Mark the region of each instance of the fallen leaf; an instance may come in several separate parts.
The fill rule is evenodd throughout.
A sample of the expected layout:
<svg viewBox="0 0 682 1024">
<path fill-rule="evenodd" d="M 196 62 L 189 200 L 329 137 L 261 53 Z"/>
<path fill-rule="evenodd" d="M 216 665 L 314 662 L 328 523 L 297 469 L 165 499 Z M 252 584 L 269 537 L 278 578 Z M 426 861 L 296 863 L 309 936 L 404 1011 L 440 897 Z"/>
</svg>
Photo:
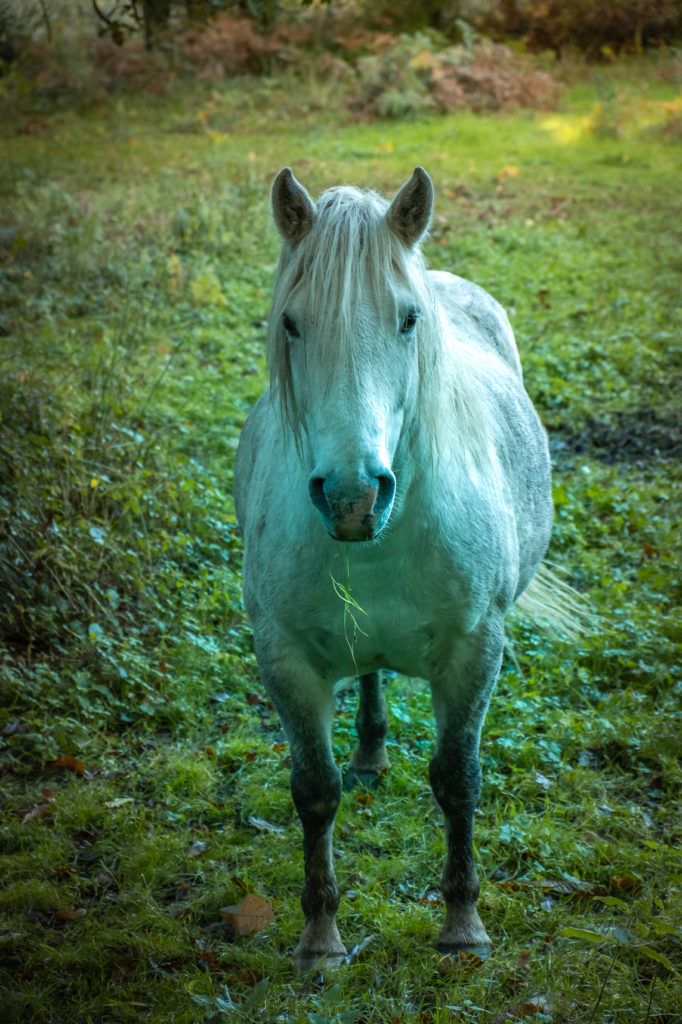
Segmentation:
<svg viewBox="0 0 682 1024">
<path fill-rule="evenodd" d="M 475 949 L 469 950 L 460 950 L 455 953 L 442 955 L 434 954 L 438 959 L 437 972 L 443 976 L 448 976 L 457 975 L 480 968 L 484 962 L 486 956 L 479 956 Z"/>
<path fill-rule="evenodd" d="M 502 181 L 510 177 L 518 177 L 520 174 L 520 170 L 518 166 L 512 165 L 504 166 L 497 174 L 495 180 Z"/>
<path fill-rule="evenodd" d="M 517 1017 L 523 1018 L 536 1016 L 539 1013 L 543 1014 L 543 1019 L 551 1018 L 553 1007 L 553 1000 L 551 995 L 538 994 L 533 996 L 525 1002 L 515 1007 L 515 1013 Z"/>
<path fill-rule="evenodd" d="M 575 938 L 594 943 L 600 943 L 604 942 L 604 936 L 600 933 L 585 929 L 576 927 L 565 927 L 560 930 L 560 935 L 571 938 Z"/>
<path fill-rule="evenodd" d="M 30 731 L 30 726 L 18 719 L 15 719 L 5 725 L 2 731 L 3 736 L 8 737 L 17 734 L 22 734 Z"/>
<path fill-rule="evenodd" d="M 519 953 L 513 970 L 519 971 L 527 970 L 531 954 L 531 950 L 524 950 Z"/>
<path fill-rule="evenodd" d="M 545 892 L 551 892 L 559 894 L 565 894 L 580 893 L 593 896 L 599 895 L 603 895 L 605 892 L 604 888 L 598 884 L 578 879 L 558 879 L 556 880 L 544 880 L 534 883 L 529 883 L 538 887 Z"/>
<path fill-rule="evenodd" d="M 427 890 L 421 897 L 420 901 L 422 904 L 437 907 L 441 907 L 445 904 L 439 891 Z"/>
<path fill-rule="evenodd" d="M 198 841 L 194 841 L 190 846 L 188 852 L 188 857 L 197 857 L 203 855 L 209 848 L 209 844 Z"/>
<path fill-rule="evenodd" d="M 134 802 L 134 797 L 121 797 L 123 798 L 118 798 L 105 802 L 104 805 L 107 809 L 115 809 L 130 803 Z"/>
<path fill-rule="evenodd" d="M 43 802 L 35 805 L 27 812 L 22 820 L 22 825 L 42 817 L 47 812 L 55 801 L 54 792 L 51 788 L 46 787 L 42 789 Z"/>
<path fill-rule="evenodd" d="M 359 957 L 375 938 L 374 934 L 369 934 L 351 949 L 346 958 L 346 963 L 350 966 L 356 963 Z"/>
<path fill-rule="evenodd" d="M 273 824 L 264 819 L 252 815 L 248 817 L 248 823 L 259 831 L 263 832 L 267 832 L 272 834 L 283 835 L 286 831 L 285 827 Z"/>
<path fill-rule="evenodd" d="M 81 774 L 85 771 L 85 764 L 71 755 L 62 755 L 48 764 L 52 767 L 57 768 L 66 768 Z"/>
<path fill-rule="evenodd" d="M 522 950 L 517 957 L 513 970 L 507 978 L 506 983 L 513 989 L 519 989 L 527 984 L 527 979 L 528 967 L 531 954 L 531 950 Z"/>
<path fill-rule="evenodd" d="M 611 879 L 611 888 L 624 891 L 636 893 L 641 891 L 642 885 L 637 879 L 630 875 L 626 875 L 622 876 L 613 876 Z"/>
<path fill-rule="evenodd" d="M 87 914 L 86 908 L 64 908 L 57 911 L 57 917 L 62 920 L 69 921 L 75 921 L 84 918 Z"/>
<path fill-rule="evenodd" d="M 255 894 L 248 894 L 239 904 L 221 908 L 220 913 L 224 920 L 232 926 L 237 934 L 243 935 L 262 930 L 274 921 L 274 915 L 269 903 L 263 898 Z"/>
</svg>

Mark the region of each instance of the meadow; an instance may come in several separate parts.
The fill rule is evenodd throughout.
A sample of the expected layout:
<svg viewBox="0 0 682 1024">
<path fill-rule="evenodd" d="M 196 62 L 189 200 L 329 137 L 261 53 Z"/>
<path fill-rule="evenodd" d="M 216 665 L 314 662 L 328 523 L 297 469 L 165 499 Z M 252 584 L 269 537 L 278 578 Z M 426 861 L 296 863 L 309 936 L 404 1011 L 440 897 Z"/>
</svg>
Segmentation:
<svg viewBox="0 0 682 1024">
<path fill-rule="evenodd" d="M 680 518 L 682 356 L 680 346 L 682 99 L 669 59 L 631 58 L 571 75 L 556 110 L 418 117 L 360 123 L 334 106 L 333 84 L 278 77 L 185 85 L 164 96 L 118 93 L 90 108 L 58 107 L 6 119 L 0 144 L 0 854 L 0 1020 L 51 1023 L 271 1021 L 312 1024 L 431 1024 L 448 1021 L 674 1024 L 682 1001 L 682 912 Z M 341 933 L 354 955 L 342 970 L 298 977 L 289 957 L 300 928 L 301 832 L 290 797 L 286 739 L 260 685 L 240 591 L 240 542 L 230 490 L 240 426 L 266 382 L 265 326 L 279 243 L 268 209 L 269 182 L 285 163 L 313 194 L 344 181 L 392 194 L 419 163 L 430 172 L 437 190 L 436 215 L 425 251 L 430 265 L 475 280 L 507 307 L 520 349 L 528 388 L 550 435 L 556 515 L 551 561 L 592 608 L 593 623 L 579 642 L 543 636 L 520 618 L 510 622 L 508 651 L 482 740 L 483 789 L 476 826 L 482 912 L 495 946 L 489 959 L 440 957 L 431 947 L 439 922 L 443 829 L 427 783 L 433 724 L 427 686 L 398 676 L 388 680 L 391 767 L 376 789 L 346 792 L 335 828 Z M 266 900 L 275 920 L 246 935 L 220 909 L 239 904 L 248 893 Z M 339 692 L 334 749 L 342 765 L 353 749 L 353 684 Z"/>
</svg>

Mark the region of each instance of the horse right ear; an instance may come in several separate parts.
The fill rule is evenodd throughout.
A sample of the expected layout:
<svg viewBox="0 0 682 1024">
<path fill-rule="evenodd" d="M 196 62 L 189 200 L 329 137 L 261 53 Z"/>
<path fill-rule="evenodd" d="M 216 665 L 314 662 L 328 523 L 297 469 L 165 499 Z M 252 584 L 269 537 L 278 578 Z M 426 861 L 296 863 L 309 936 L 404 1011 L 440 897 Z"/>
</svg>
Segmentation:
<svg viewBox="0 0 682 1024">
<path fill-rule="evenodd" d="M 302 240 L 312 227 L 315 216 L 315 206 L 307 192 L 296 180 L 290 168 L 286 167 L 279 172 L 274 180 L 271 193 L 272 210 L 276 225 L 283 239 L 293 246 Z"/>
<path fill-rule="evenodd" d="M 386 220 L 390 228 L 400 239 L 409 248 L 419 241 L 427 231 L 431 220 L 434 201 L 434 190 L 430 177 L 422 167 L 418 165 L 409 181 L 403 185 L 392 201 L 386 214 Z"/>
</svg>

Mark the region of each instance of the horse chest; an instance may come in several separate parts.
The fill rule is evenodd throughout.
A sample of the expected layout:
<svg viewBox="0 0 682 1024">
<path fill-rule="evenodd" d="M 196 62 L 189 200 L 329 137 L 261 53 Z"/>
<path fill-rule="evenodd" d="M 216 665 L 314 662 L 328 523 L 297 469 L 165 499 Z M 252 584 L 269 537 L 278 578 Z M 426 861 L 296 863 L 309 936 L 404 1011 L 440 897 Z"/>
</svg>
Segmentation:
<svg viewBox="0 0 682 1024">
<path fill-rule="evenodd" d="M 379 548 L 371 557 L 336 552 L 326 561 L 305 567 L 299 563 L 296 580 L 290 579 L 289 592 L 297 598 L 281 608 L 282 627 L 321 669 L 337 677 L 387 668 L 411 675 L 423 675 L 445 646 L 451 643 L 453 634 L 468 632 L 485 611 L 489 600 L 489 586 L 478 585 L 472 580 L 470 570 L 455 566 L 436 546 L 405 544 L 382 553 Z"/>
</svg>

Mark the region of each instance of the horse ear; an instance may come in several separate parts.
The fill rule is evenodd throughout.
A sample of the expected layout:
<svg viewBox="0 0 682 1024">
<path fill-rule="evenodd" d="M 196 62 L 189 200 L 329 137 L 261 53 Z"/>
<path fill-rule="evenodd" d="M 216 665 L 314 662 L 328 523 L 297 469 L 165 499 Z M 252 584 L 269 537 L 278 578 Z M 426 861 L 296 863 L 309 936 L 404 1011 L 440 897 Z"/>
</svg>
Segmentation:
<svg viewBox="0 0 682 1024">
<path fill-rule="evenodd" d="M 422 167 L 418 165 L 409 181 L 403 185 L 392 201 L 386 214 L 386 219 L 389 227 L 401 240 L 409 248 L 420 240 L 428 229 L 433 211 L 434 191 L 430 177 Z"/>
<path fill-rule="evenodd" d="M 290 168 L 286 167 L 279 172 L 274 180 L 271 193 L 272 210 L 276 225 L 283 239 L 293 245 L 297 244 L 311 229 L 315 216 L 315 206 L 307 192 L 296 180 Z"/>
</svg>

